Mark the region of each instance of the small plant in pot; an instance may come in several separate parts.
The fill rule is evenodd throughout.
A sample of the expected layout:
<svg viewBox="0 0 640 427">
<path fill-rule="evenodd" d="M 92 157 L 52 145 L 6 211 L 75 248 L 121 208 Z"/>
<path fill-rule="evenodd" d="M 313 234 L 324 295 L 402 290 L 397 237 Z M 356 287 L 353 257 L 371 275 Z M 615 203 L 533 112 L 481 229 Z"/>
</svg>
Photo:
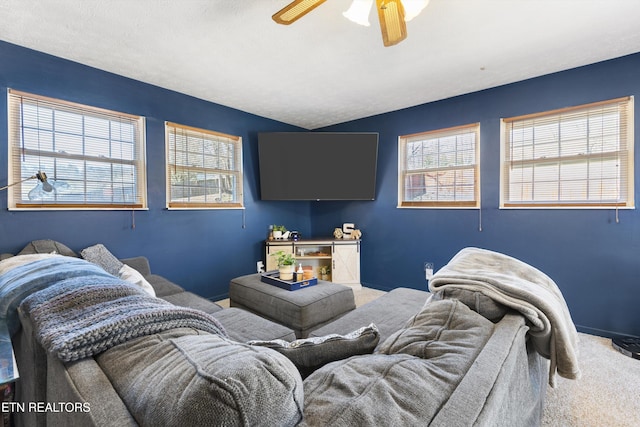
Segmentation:
<svg viewBox="0 0 640 427">
<path fill-rule="evenodd" d="M 287 253 L 281 250 L 270 255 L 276 257 L 276 259 L 279 271 L 279 276 L 281 280 L 293 280 L 293 276 L 295 265 L 296 260 L 292 253 Z"/>
<path fill-rule="evenodd" d="M 273 235 L 274 239 L 280 239 L 282 238 L 282 234 L 287 231 L 286 227 L 283 225 L 275 225 L 275 224 L 272 226 L 273 230 Z"/>
</svg>

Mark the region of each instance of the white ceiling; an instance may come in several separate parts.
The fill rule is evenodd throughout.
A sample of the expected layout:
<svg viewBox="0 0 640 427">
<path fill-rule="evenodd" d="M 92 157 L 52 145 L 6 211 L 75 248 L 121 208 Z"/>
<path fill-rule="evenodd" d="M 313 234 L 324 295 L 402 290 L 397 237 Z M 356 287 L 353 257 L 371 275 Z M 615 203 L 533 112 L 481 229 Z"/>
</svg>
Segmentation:
<svg viewBox="0 0 640 427">
<path fill-rule="evenodd" d="M 395 46 L 384 48 L 375 11 L 370 16 L 371 27 L 358 26 L 341 16 L 352 0 L 329 0 L 290 26 L 277 25 L 270 17 L 290 0 L 1 0 L 0 5 L 0 39 L 227 106 L 309 129 L 313 129 L 463 94 L 629 54 L 640 52 L 640 0 L 432 0 L 422 14 L 407 24 L 408 39 Z"/>
</svg>

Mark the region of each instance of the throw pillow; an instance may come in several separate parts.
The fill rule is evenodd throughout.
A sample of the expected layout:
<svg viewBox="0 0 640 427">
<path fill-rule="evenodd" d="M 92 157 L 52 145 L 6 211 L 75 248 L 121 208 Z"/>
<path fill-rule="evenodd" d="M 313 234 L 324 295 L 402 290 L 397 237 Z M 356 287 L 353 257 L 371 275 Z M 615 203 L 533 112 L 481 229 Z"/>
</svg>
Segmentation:
<svg viewBox="0 0 640 427">
<path fill-rule="evenodd" d="M 327 363 L 348 358 L 352 356 L 372 353 L 381 338 L 378 329 L 374 323 L 364 327 L 345 335 L 332 334 L 321 337 L 314 337 L 287 342 L 283 340 L 261 341 L 249 341 L 247 344 L 267 347 L 277 351 L 289 358 L 298 369 L 303 379 L 314 371 Z"/>
<path fill-rule="evenodd" d="M 458 353 L 467 355 L 469 361 L 473 361 L 494 331 L 494 323 L 472 310 L 462 302 L 455 299 L 446 299 L 428 302 L 423 308 L 406 323 L 405 327 L 390 335 L 376 350 L 376 354 L 406 354 L 425 359 L 454 357 Z M 462 365 L 456 364 L 456 370 Z"/>
<path fill-rule="evenodd" d="M 302 380 L 294 365 L 285 357 L 266 348 L 253 347 L 228 340 L 218 336 L 191 329 L 178 328 L 156 334 L 135 339 L 107 350 L 95 358 L 135 420 L 141 421 L 141 425 L 162 426 L 294 426 L 302 421 L 304 394 Z"/>
<path fill-rule="evenodd" d="M 155 291 L 153 287 L 138 271 L 131 267 L 125 264 L 124 263 L 118 273 L 118 277 L 121 279 L 140 287 L 151 296 L 156 297 Z"/>
<path fill-rule="evenodd" d="M 96 244 L 96 245 L 86 248 L 81 251 L 81 256 L 86 260 L 100 266 L 107 272 L 115 276 L 118 276 L 120 270 L 124 264 L 120 261 L 102 244 Z"/>
</svg>

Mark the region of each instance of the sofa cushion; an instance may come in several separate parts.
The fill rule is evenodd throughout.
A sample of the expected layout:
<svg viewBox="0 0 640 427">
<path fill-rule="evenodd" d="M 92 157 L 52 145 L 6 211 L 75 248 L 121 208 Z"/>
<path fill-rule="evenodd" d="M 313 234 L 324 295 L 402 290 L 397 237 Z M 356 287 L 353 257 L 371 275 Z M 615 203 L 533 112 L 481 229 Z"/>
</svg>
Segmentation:
<svg viewBox="0 0 640 427">
<path fill-rule="evenodd" d="M 207 299 L 188 291 L 184 291 L 182 292 L 162 297 L 161 298 L 177 306 L 187 307 L 203 311 L 209 314 L 215 313 L 223 309 L 222 307 Z"/>
<path fill-rule="evenodd" d="M 404 327 L 389 337 L 376 349 L 376 353 L 385 354 L 408 354 L 425 359 L 431 359 L 439 357 L 455 357 L 467 354 L 477 354 L 493 331 L 494 325 L 485 318 L 470 310 L 467 306 L 456 300 L 433 301 L 427 303 L 423 309 L 410 319 Z"/>
<path fill-rule="evenodd" d="M 172 295 L 184 292 L 186 290 L 178 285 L 170 281 L 162 276 L 155 274 L 151 274 L 144 277 L 153 287 L 155 291 L 157 297 L 163 298 Z"/>
<path fill-rule="evenodd" d="M 254 425 L 293 426 L 301 420 L 303 392 L 302 380 L 294 365 L 285 357 L 273 350 L 233 342 L 219 336 L 190 329 L 176 329 L 167 332 L 134 340 L 111 349 L 97 357 L 98 362 L 139 424 L 152 426 L 203 425 L 247 426 Z"/>
<path fill-rule="evenodd" d="M 361 425 L 428 425 L 468 371 L 495 329 L 493 323 L 471 310 L 467 306 L 455 300 L 429 302 L 409 323 L 407 327 L 390 336 L 373 355 L 358 356 L 329 364 L 317 370 L 305 380 L 305 425 L 349 425 L 355 419 Z"/>
<path fill-rule="evenodd" d="M 223 326 L 227 332 L 230 339 L 240 342 L 246 342 L 250 340 L 280 340 L 291 341 L 296 339 L 295 333 L 292 329 L 269 320 L 248 311 L 237 308 L 231 307 L 216 312 L 213 315 Z"/>
<path fill-rule="evenodd" d="M 17 255 L 36 254 L 46 253 L 53 254 L 57 254 L 74 257 L 79 257 L 77 253 L 76 253 L 65 245 L 59 242 L 53 240 L 47 239 L 41 240 L 35 240 L 26 245 Z"/>
<path fill-rule="evenodd" d="M 370 302 L 361 306 L 328 324 L 311 332 L 310 337 L 321 336 L 332 334 L 346 334 L 353 330 L 355 326 L 366 325 L 374 322 L 380 331 L 380 344 L 393 333 L 402 328 L 411 317 L 420 311 L 431 294 L 427 292 L 408 288 L 397 288 Z"/>
<path fill-rule="evenodd" d="M 321 337 L 306 338 L 288 342 L 281 340 L 261 341 L 253 340 L 247 344 L 267 347 L 275 350 L 289 358 L 298 369 L 304 378 L 320 367 L 330 362 L 345 359 L 352 356 L 372 353 L 379 341 L 379 333 L 377 327 L 373 323 L 345 335 L 333 334 Z"/>
</svg>

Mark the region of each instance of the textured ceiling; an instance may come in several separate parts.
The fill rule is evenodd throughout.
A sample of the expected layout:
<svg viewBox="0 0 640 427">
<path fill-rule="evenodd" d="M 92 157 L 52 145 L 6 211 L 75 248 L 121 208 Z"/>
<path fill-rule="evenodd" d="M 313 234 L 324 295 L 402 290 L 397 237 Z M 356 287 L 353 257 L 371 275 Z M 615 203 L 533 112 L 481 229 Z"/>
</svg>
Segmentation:
<svg viewBox="0 0 640 427">
<path fill-rule="evenodd" d="M 0 1 L 0 39 L 227 106 L 309 129 L 313 129 L 501 85 L 640 51 L 640 0 L 432 0 L 422 14 L 407 24 L 408 38 L 394 47 L 383 47 L 375 10 L 370 17 L 371 27 L 358 26 L 341 16 L 352 0 L 329 0 L 291 26 L 277 25 L 270 16 L 290 2 L 287 0 L 4 0 Z"/>
</svg>

